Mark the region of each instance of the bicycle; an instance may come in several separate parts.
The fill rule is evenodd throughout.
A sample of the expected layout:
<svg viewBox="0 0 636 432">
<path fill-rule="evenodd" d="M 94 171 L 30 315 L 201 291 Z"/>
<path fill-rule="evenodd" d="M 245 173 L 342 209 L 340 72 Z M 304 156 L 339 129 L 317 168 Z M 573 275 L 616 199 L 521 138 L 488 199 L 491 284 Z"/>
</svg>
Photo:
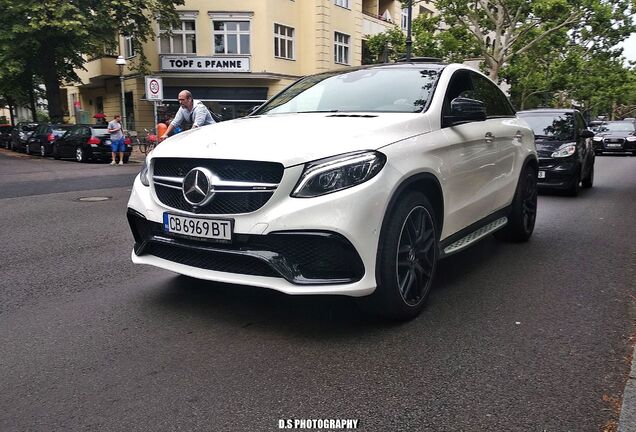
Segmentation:
<svg viewBox="0 0 636 432">
<path fill-rule="evenodd" d="M 157 143 L 157 136 L 152 130 L 144 129 L 145 135 L 141 140 L 138 139 L 139 143 L 139 147 L 140 151 L 144 154 L 148 154 L 156 147 Z"/>
</svg>

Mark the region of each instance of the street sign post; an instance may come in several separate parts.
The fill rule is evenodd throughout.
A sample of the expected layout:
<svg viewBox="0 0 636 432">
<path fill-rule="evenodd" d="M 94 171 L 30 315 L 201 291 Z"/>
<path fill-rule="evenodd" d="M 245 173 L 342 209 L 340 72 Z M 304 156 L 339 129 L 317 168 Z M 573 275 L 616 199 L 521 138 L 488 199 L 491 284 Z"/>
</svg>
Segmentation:
<svg viewBox="0 0 636 432">
<path fill-rule="evenodd" d="M 154 113 L 153 118 L 155 136 L 157 133 L 157 101 L 161 102 L 163 99 L 163 89 L 162 78 L 154 77 L 145 77 L 145 87 L 146 99 L 153 102 L 153 111 Z M 157 145 L 158 143 L 158 137 L 157 135 Z"/>
</svg>

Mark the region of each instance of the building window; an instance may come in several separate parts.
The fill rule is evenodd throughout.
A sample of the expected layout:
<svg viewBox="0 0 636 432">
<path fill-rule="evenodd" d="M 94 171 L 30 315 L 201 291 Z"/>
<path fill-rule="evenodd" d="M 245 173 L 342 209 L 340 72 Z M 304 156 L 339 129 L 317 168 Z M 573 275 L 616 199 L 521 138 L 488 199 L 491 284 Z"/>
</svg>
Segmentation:
<svg viewBox="0 0 636 432">
<path fill-rule="evenodd" d="M 213 32 L 214 50 L 215 54 L 250 54 L 250 21 L 225 21 L 213 20 Z"/>
<path fill-rule="evenodd" d="M 131 36 L 125 36 L 124 41 L 125 57 L 128 58 L 134 57 L 136 54 L 133 44 L 133 40 Z"/>
<path fill-rule="evenodd" d="M 334 47 L 334 59 L 335 63 L 344 64 L 349 65 L 349 46 L 350 36 L 342 33 L 335 32 Z"/>
<path fill-rule="evenodd" d="M 196 25 L 194 19 L 182 19 L 179 25 L 172 29 L 172 36 L 168 36 L 166 33 L 167 29 L 160 28 L 160 53 L 165 54 L 191 54 L 196 53 Z"/>
<path fill-rule="evenodd" d="M 338 6 L 340 6 L 344 8 L 350 9 L 350 0 L 334 0 L 334 4 Z"/>
<path fill-rule="evenodd" d="M 408 24 L 408 8 L 403 8 L 401 11 L 401 26 L 402 30 L 407 30 Z"/>
<path fill-rule="evenodd" d="M 294 58 L 294 30 L 293 28 L 278 24 L 274 24 L 274 53 L 275 57 L 293 60 Z"/>
</svg>

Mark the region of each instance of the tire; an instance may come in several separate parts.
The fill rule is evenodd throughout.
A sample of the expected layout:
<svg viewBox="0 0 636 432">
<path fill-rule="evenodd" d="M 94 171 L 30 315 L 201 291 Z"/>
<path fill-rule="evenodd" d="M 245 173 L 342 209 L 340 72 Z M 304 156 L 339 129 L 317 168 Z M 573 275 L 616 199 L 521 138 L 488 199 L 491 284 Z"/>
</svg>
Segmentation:
<svg viewBox="0 0 636 432">
<path fill-rule="evenodd" d="M 524 242 L 529 240 L 533 232 L 536 220 L 537 204 L 537 172 L 535 168 L 527 165 L 521 175 L 515 193 L 512 204 L 512 208 L 508 216 L 508 222 L 506 226 L 495 233 L 495 237 L 503 241 L 516 242 Z"/>
<path fill-rule="evenodd" d="M 30 153 L 30 146 L 29 144 L 25 144 L 25 154 L 30 155 L 31 151 Z"/>
<path fill-rule="evenodd" d="M 413 319 L 420 313 L 424 306 L 432 285 L 438 258 L 438 232 L 433 208 L 425 196 L 418 192 L 410 192 L 400 198 L 396 207 L 388 214 L 383 227 L 376 259 L 376 272 L 377 288 L 372 295 L 360 299 L 362 306 L 366 309 L 391 319 L 402 321 Z"/>
<path fill-rule="evenodd" d="M 75 150 L 75 158 L 77 162 L 81 163 L 86 162 L 86 160 L 84 152 L 81 146 L 77 146 Z"/>
<path fill-rule="evenodd" d="M 59 160 L 60 158 L 59 149 L 57 145 L 55 145 L 54 144 L 52 154 L 53 152 L 53 157 L 55 160 Z"/>
<path fill-rule="evenodd" d="M 42 157 L 46 157 L 46 149 L 45 145 L 41 144 L 40 147 L 40 156 Z"/>
<path fill-rule="evenodd" d="M 567 189 L 566 188 L 566 193 L 570 196 L 574 197 L 578 196 L 579 193 L 581 188 L 580 186 L 581 180 L 581 175 L 582 171 L 581 167 L 579 167 L 576 172 L 572 185 Z"/>
<path fill-rule="evenodd" d="M 583 179 L 582 180 L 582 187 L 588 189 L 593 187 L 594 177 L 594 164 L 592 164 L 590 168 L 587 176 Z"/>
</svg>

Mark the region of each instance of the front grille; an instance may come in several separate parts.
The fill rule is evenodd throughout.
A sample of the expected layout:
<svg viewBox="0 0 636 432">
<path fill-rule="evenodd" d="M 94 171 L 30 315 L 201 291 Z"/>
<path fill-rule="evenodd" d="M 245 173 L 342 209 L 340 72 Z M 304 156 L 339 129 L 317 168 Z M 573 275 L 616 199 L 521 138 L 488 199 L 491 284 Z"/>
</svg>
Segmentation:
<svg viewBox="0 0 636 432">
<path fill-rule="evenodd" d="M 141 215 L 129 209 L 128 218 L 135 240 L 135 254 L 140 255 L 153 255 L 171 261 L 199 268 L 240 274 L 281 277 L 295 284 L 351 283 L 361 279 L 364 274 L 364 266 L 357 252 L 351 243 L 339 234 L 327 232 L 282 232 L 260 235 L 235 234 L 231 244 L 185 238 L 165 233 L 162 224 L 148 221 Z"/>
<path fill-rule="evenodd" d="M 241 182 L 247 185 L 254 185 L 265 184 L 278 185 L 282 179 L 284 168 L 281 163 L 231 160 L 176 158 L 155 158 L 153 162 L 153 184 L 155 192 L 159 201 L 168 207 L 192 213 L 205 214 L 232 214 L 247 213 L 255 211 L 262 207 L 272 196 L 275 186 L 262 191 L 246 190 L 239 190 L 235 192 L 217 192 L 211 201 L 204 206 L 193 206 L 186 201 L 179 183 L 166 184 L 155 179 L 161 177 L 165 178 L 182 179 L 193 169 L 199 167 L 208 169 L 222 181 L 231 182 Z"/>
<path fill-rule="evenodd" d="M 621 138 L 605 138 L 604 141 L 605 144 L 621 144 L 621 145 L 625 143 L 625 139 Z"/>
</svg>

